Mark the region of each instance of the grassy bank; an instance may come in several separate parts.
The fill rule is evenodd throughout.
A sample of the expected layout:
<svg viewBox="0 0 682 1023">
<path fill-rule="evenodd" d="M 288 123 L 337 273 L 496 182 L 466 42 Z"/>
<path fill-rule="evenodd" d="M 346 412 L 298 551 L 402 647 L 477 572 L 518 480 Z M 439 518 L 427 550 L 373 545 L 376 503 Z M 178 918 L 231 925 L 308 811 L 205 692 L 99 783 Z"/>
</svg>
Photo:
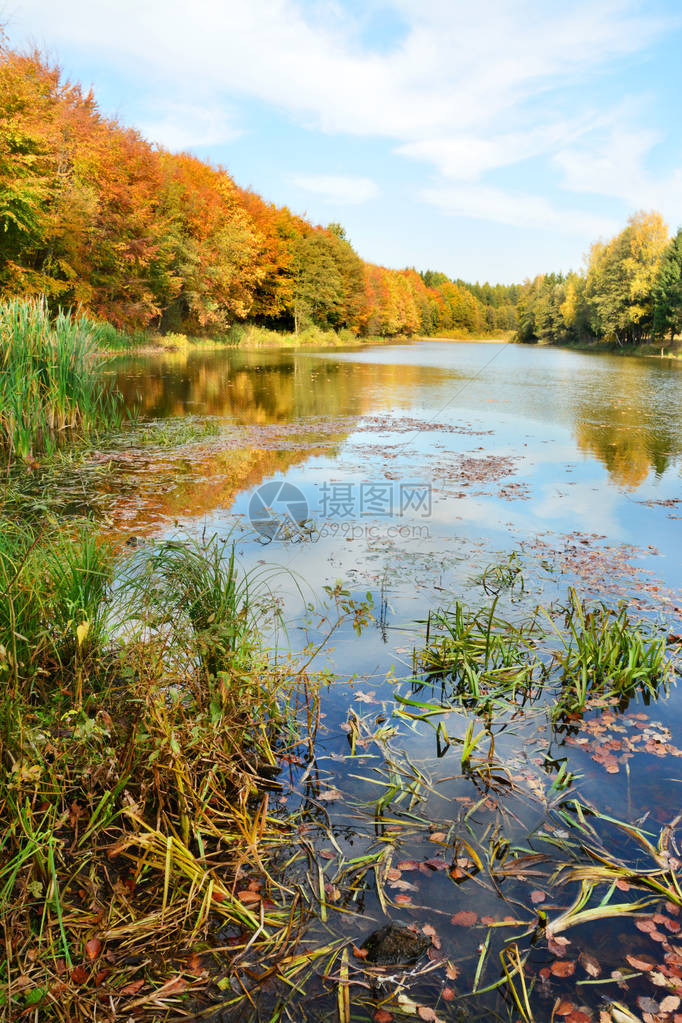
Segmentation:
<svg viewBox="0 0 682 1023">
<path fill-rule="evenodd" d="M 61 312 L 53 319 L 42 301 L 14 299 L 0 303 L 0 448 L 7 457 L 29 460 L 40 452 L 53 452 L 63 438 L 87 434 L 113 425 L 120 419 L 116 398 L 104 385 L 92 355 L 102 342 L 105 331 L 92 321 Z"/>
<path fill-rule="evenodd" d="M 662 342 L 650 342 L 637 345 L 620 345 L 615 341 L 610 342 L 594 340 L 555 342 L 532 342 L 530 346 L 550 347 L 589 352 L 614 354 L 622 356 L 634 356 L 647 358 L 682 359 L 682 339 L 676 338 L 672 344 L 669 340 Z M 529 342 L 516 342 L 522 344 Z"/>
<path fill-rule="evenodd" d="M 0 996 L 5 1019 L 26 1015 L 66 1021 L 105 1018 L 165 1019 L 183 998 L 213 983 L 213 1000 L 239 1001 L 247 973 L 280 969 L 292 977 L 300 966 L 293 953 L 307 909 L 298 895 L 272 876 L 274 860 L 297 858 L 291 843 L 300 822 L 296 813 L 284 819 L 276 813 L 278 757 L 312 741 L 317 721 L 317 696 L 306 675 L 285 664 L 273 665 L 259 642 L 260 626 L 272 606 L 263 578 L 241 574 L 230 549 L 221 543 L 166 543 L 122 558 L 86 524 L 67 529 L 36 529 L 4 519 L 0 533 L 0 753 L 3 769 L 0 779 L 0 913 L 5 931 Z"/>
</svg>

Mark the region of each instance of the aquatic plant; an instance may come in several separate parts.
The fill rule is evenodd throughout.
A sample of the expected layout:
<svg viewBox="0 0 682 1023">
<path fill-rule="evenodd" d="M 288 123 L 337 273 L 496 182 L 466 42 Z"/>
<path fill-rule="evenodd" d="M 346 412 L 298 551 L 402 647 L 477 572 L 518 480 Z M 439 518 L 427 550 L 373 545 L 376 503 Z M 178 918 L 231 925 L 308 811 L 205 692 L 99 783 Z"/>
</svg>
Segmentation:
<svg viewBox="0 0 682 1023">
<path fill-rule="evenodd" d="M 440 609 L 428 616 L 425 647 L 414 654 L 415 688 L 438 681 L 448 687 L 442 698 L 476 706 L 480 712 L 490 713 L 497 700 L 509 705 L 521 700 L 551 695 L 555 715 L 583 712 L 590 698 L 601 696 L 631 697 L 640 691 L 654 696 L 674 678 L 674 665 L 666 650 L 666 636 L 647 621 L 634 619 L 624 603 L 612 608 L 602 602 L 586 603 L 572 587 L 565 607 L 536 608 L 530 616 L 517 621 L 503 618 L 497 612 L 499 595 L 489 607 L 471 612 L 459 600 L 450 608 Z"/>
<path fill-rule="evenodd" d="M 0 302 L 0 447 L 7 456 L 29 460 L 41 452 L 53 452 L 63 437 L 87 433 L 95 429 L 114 425 L 121 419 L 116 397 L 101 376 L 99 363 L 93 358 L 103 327 L 86 318 L 61 311 L 53 319 L 44 300 L 15 298 Z"/>
</svg>

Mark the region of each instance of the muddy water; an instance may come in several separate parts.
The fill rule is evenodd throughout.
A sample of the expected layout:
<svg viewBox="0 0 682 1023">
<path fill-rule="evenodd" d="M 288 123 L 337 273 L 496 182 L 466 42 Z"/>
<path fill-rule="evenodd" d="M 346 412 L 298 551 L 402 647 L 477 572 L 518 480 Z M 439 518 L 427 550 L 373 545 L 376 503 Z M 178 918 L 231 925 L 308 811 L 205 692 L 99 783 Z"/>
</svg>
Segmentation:
<svg viewBox="0 0 682 1023">
<path fill-rule="evenodd" d="M 655 841 L 680 808 L 682 716 L 678 689 L 656 701 L 633 700 L 628 706 L 593 706 L 583 719 L 551 724 L 546 700 L 499 709 L 487 723 L 458 708 L 440 687 L 412 682 L 412 649 L 420 644 L 427 611 L 458 599 L 482 608 L 498 595 L 504 612 L 521 619 L 536 602 L 562 601 L 570 584 L 586 596 L 628 601 L 634 610 L 680 633 L 682 494 L 682 368 L 679 364 L 504 345 L 424 342 L 331 353 L 227 352 L 133 359 L 116 364 L 116 383 L 144 421 L 95 455 L 97 499 L 120 538 L 205 532 L 234 537 L 246 568 L 265 563 L 285 570 L 274 582 L 291 625 L 286 642 L 299 649 L 324 637 L 319 609 L 338 580 L 358 599 L 371 594 L 374 620 L 358 635 L 347 618 L 315 661 L 332 671 L 314 764 L 294 755 L 282 779 L 278 810 L 305 809 L 310 818 L 308 838 L 322 855 L 327 920 L 310 923 L 305 947 L 317 949 L 343 938 L 350 947 L 390 920 L 424 929 L 433 945 L 417 965 L 378 979 L 359 956 L 350 955 L 351 1019 L 470 1019 L 522 1019 L 510 985 L 494 987 L 503 975 L 500 955 L 526 954 L 525 978 L 533 1018 L 597 1019 L 611 1001 L 623 1003 L 638 1017 L 657 1006 L 662 1019 L 672 1019 L 682 952 L 675 943 L 677 914 L 660 903 L 640 911 L 659 941 L 630 917 L 605 915 L 562 932 L 569 944 L 547 942 L 542 913 L 555 920 L 575 899 L 579 886 L 550 880 L 561 865 L 585 860 L 584 845 L 601 841 L 614 856 L 649 866 L 640 846 L 603 816 L 643 824 Z M 282 998 L 276 986 L 253 992 L 257 1010 L 225 1010 L 224 1019 L 336 1020 L 339 961 L 325 956 L 299 991 Z M 462 738 L 472 720 L 480 741 L 481 770 L 461 767 Z M 512 589 L 494 585 L 485 570 L 510 558 L 521 573 Z M 650 956 L 652 969 L 633 968 L 625 956 Z M 611 902 L 631 901 L 642 892 L 618 890 Z M 419 703 L 446 707 L 423 721 Z M 609 887 L 597 886 L 588 905 L 597 905 Z"/>
</svg>

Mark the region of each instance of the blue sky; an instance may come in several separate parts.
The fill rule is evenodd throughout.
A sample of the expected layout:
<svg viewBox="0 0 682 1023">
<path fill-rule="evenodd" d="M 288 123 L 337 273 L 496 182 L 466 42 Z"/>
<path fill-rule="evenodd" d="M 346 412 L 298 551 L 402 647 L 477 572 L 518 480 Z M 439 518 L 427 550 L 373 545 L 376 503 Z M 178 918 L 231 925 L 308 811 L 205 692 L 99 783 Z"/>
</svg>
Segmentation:
<svg viewBox="0 0 682 1023">
<path fill-rule="evenodd" d="M 193 0 L 10 0 L 3 17 L 12 44 L 37 45 L 60 63 L 67 77 L 93 87 L 102 109 L 169 149 L 186 149 L 226 167 L 239 183 L 320 223 L 341 221 L 362 258 L 387 265 L 437 269 L 469 280 L 518 281 L 542 271 L 578 269 L 592 241 L 616 233 L 637 209 L 660 209 L 673 230 L 682 224 L 682 3 L 678 0 L 565 0 Z"/>
</svg>

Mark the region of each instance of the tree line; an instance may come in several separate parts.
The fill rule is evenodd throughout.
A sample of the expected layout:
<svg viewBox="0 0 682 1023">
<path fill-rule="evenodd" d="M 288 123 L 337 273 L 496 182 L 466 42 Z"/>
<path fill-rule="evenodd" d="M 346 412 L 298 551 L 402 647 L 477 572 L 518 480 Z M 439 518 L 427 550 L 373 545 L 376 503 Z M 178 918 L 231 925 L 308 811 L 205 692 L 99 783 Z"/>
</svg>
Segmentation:
<svg viewBox="0 0 682 1023">
<path fill-rule="evenodd" d="M 682 227 L 672 239 L 663 218 L 656 212 L 640 212 L 631 217 L 625 229 L 609 241 L 596 243 L 591 247 L 583 273 L 543 274 L 523 284 L 517 306 L 519 340 L 564 343 L 594 341 L 616 342 L 622 346 L 668 339 L 672 342 L 676 335 L 682 334 Z"/>
<path fill-rule="evenodd" d="M 38 52 L 19 53 L 0 43 L 0 296 L 44 295 L 52 308 L 78 307 L 125 330 L 144 328 L 191 333 L 218 333 L 244 320 L 277 329 L 298 329 L 313 324 L 326 329 L 349 329 L 358 335 L 473 334 L 515 329 L 518 289 L 453 281 L 442 273 L 387 269 L 361 260 L 339 223 L 322 227 L 237 185 L 224 168 L 216 167 L 187 153 L 172 153 L 149 143 L 137 132 L 101 114 L 93 94 L 70 82 Z"/>
</svg>

